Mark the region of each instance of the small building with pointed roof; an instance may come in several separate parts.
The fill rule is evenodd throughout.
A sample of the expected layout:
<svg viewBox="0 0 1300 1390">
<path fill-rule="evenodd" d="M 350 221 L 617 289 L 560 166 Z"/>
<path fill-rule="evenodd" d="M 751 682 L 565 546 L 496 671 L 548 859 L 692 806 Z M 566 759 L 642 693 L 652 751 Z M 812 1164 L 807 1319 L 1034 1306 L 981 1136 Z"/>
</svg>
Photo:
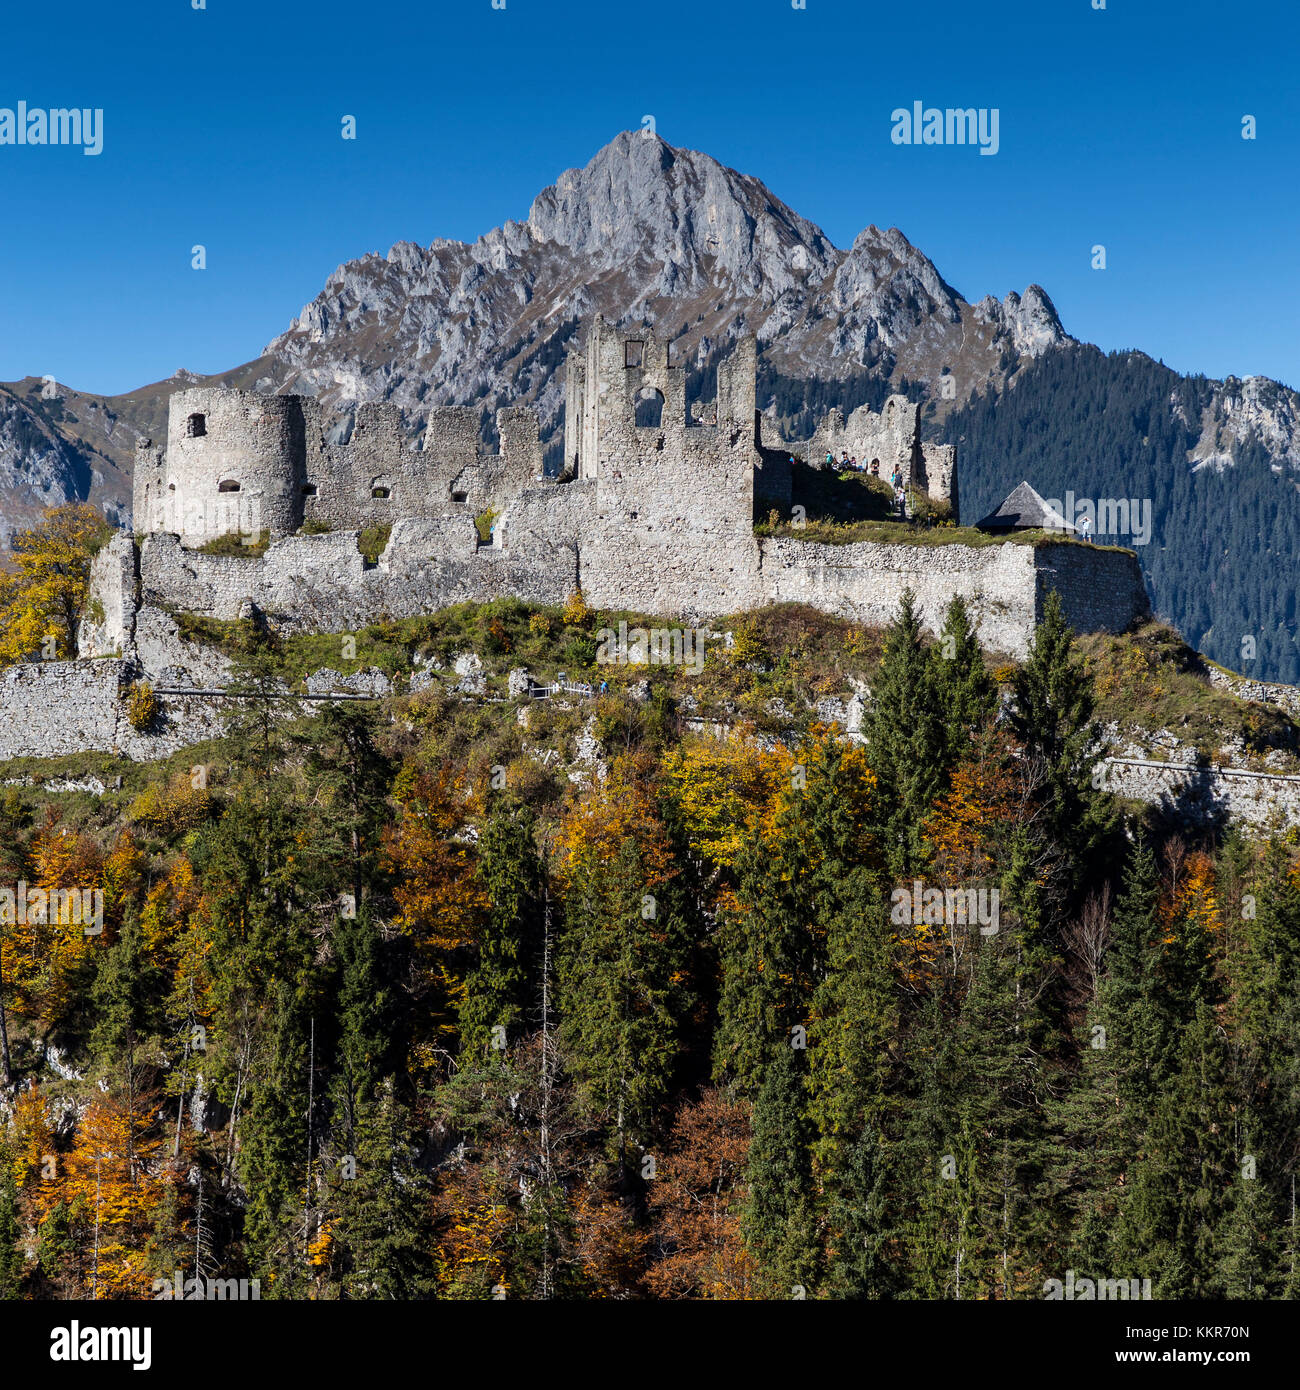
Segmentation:
<svg viewBox="0 0 1300 1390">
<path fill-rule="evenodd" d="M 1078 530 L 1063 515 L 1040 496 L 1027 481 L 1022 481 L 994 511 L 975 524 L 978 529 L 991 532 L 1002 532 L 1037 529 L 1076 534 Z"/>
</svg>

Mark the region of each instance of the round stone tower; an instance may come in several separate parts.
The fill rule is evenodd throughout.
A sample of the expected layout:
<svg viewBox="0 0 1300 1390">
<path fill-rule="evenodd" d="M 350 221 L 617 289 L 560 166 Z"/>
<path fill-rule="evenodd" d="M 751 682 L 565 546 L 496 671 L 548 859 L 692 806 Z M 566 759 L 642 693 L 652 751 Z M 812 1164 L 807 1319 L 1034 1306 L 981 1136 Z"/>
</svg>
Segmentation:
<svg viewBox="0 0 1300 1390">
<path fill-rule="evenodd" d="M 162 529 L 177 534 L 188 544 L 199 544 L 230 532 L 255 537 L 268 530 L 272 539 L 296 531 L 302 522 L 306 464 L 305 427 L 300 398 L 212 388 L 193 388 L 176 392 L 170 399 L 167 450 L 156 486 L 160 506 L 151 507 L 152 516 L 162 515 Z"/>
</svg>

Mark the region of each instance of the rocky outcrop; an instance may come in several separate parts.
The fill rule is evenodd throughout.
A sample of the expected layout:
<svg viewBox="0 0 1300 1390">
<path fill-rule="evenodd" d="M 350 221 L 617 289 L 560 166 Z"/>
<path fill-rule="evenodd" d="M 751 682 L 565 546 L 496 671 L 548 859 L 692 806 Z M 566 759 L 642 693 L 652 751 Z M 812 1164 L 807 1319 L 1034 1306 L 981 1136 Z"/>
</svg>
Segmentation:
<svg viewBox="0 0 1300 1390">
<path fill-rule="evenodd" d="M 1062 327 L 1054 305 L 1044 290 L 1039 285 L 1029 285 L 1023 297 L 1012 291 L 1000 302 L 992 295 L 985 296 L 974 306 L 973 315 L 977 322 L 991 326 L 1008 341 L 1016 353 L 1025 357 L 1034 358 L 1071 340 Z"/>
<path fill-rule="evenodd" d="M 1275 465 L 1289 470 L 1300 471 L 1300 394 L 1262 376 L 1252 376 L 1242 379 L 1230 377 L 1216 387 L 1213 400 L 1203 413 L 1200 439 L 1191 453 L 1196 467 L 1232 467 L 1235 449 L 1252 442 L 1260 447 Z"/>
<path fill-rule="evenodd" d="M 521 235 L 536 243 L 563 247 L 599 271 L 625 267 L 640 258 L 649 264 L 642 291 L 646 301 L 715 287 L 721 277 L 732 294 L 770 303 L 832 273 L 842 257 L 823 232 L 772 195 L 759 180 L 737 172 L 698 152 L 674 149 L 659 137 L 628 131 L 603 148 L 584 169 L 567 171 L 535 199 L 524 227 L 511 223 L 484 241 L 500 246 L 504 263 Z"/>
<path fill-rule="evenodd" d="M 489 412 L 510 400 L 537 403 L 545 422 L 557 420 L 561 404 L 558 379 L 546 369 L 586 315 L 600 313 L 614 323 L 662 322 L 677 339 L 681 353 L 706 359 L 742 333 L 753 330 L 773 365 L 790 375 L 842 376 L 915 346 L 932 357 L 934 373 L 961 341 L 963 321 L 974 311 L 899 230 L 868 226 L 846 252 L 757 181 L 699 152 L 678 149 L 642 132 L 624 132 L 581 169 L 568 170 L 535 199 L 526 222 L 509 222 L 470 245 L 438 239 L 425 249 L 407 241 L 338 268 L 323 291 L 263 353 L 257 389 L 304 390 L 331 401 L 349 396 L 393 400 L 417 415 L 428 405 L 482 400 Z M 1041 352 L 1049 338 L 1068 341 L 1045 295 L 1031 286 L 1024 311 L 992 324 L 991 340 L 980 344 L 987 366 L 1013 347 L 1015 335 Z"/>
</svg>

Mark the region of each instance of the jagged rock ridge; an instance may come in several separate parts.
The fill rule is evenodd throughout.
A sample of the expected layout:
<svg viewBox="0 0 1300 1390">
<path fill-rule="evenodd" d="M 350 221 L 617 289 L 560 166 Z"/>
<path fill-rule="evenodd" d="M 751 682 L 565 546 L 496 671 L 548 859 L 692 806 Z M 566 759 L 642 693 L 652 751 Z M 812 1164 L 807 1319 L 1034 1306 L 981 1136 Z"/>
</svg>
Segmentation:
<svg viewBox="0 0 1300 1390">
<path fill-rule="evenodd" d="M 740 332 L 756 331 L 766 368 L 792 379 L 907 378 L 930 388 L 939 412 L 978 389 L 999 389 L 1027 362 L 1073 342 L 1040 286 L 968 303 L 898 229 L 867 226 L 845 251 L 751 176 L 727 168 L 711 157 L 636 130 L 618 135 L 583 168 L 568 170 L 536 197 L 525 221 L 511 221 L 469 244 L 437 238 L 426 247 L 407 240 L 339 266 L 316 298 L 250 363 L 204 379 L 186 372 L 127 395 L 106 399 L 27 379 L 0 398 L 0 510 L 10 523 L 45 502 L 89 494 L 109 507 L 129 508 L 129 467 L 136 438 L 160 433 L 170 391 L 193 382 L 315 394 L 327 404 L 384 398 L 402 406 L 414 431 L 433 404 L 478 404 L 487 430 L 499 405 L 535 403 L 548 430 L 557 427 L 562 409 L 562 361 L 585 316 L 600 312 L 614 323 L 650 322 L 675 338 L 686 360 L 702 367 Z M 1224 466 L 1233 443 L 1254 434 L 1284 467 L 1300 467 L 1297 397 L 1262 377 L 1224 384 L 1203 422 L 1202 439 L 1188 465 Z M 953 380 L 942 396 L 933 388 L 942 373 Z"/>
</svg>

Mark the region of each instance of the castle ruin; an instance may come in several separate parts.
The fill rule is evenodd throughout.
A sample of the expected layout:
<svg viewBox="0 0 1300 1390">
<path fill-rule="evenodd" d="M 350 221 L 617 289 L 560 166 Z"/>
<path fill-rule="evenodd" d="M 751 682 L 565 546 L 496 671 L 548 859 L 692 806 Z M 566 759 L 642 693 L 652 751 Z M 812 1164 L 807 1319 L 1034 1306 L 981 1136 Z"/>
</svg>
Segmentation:
<svg viewBox="0 0 1300 1390">
<path fill-rule="evenodd" d="M 578 588 L 594 606 L 707 620 L 774 602 L 798 601 L 866 623 L 888 622 L 905 587 L 913 590 L 924 622 L 935 631 L 954 592 L 965 596 L 984 645 L 1018 656 L 1025 652 L 1047 591 L 1057 590 L 1076 629 L 1121 630 L 1147 606 L 1135 557 L 1063 541 L 1026 545 L 820 544 L 791 535 L 758 537 L 753 523 L 773 510 L 790 515 L 793 456 L 815 465 L 846 451 L 931 498 L 956 503 L 957 473 L 953 449 L 921 442 L 919 405 L 891 396 L 880 411 L 830 412 L 808 441 L 782 441 L 756 409 L 756 339 L 743 337 L 718 365 L 713 406 L 687 412 L 685 367 L 672 361 L 670 343 L 647 331 L 630 336 L 596 319 L 567 361 L 562 472 L 545 477 L 538 419 L 528 407 L 498 411 L 499 451 L 481 450 L 478 411 L 464 407 L 435 407 L 418 437 L 409 434 L 394 406 L 362 405 L 327 420 L 314 398 L 196 388 L 171 397 L 167 446 L 140 445 L 134 479 L 141 602 L 231 620 L 251 602 L 279 623 L 331 632 L 509 594 L 535 603 L 561 603 Z M 264 553 L 207 554 L 206 543 L 230 534 L 270 541 Z M 386 527 L 387 542 L 377 558 L 360 554 L 357 534 L 366 527 Z"/>
</svg>

